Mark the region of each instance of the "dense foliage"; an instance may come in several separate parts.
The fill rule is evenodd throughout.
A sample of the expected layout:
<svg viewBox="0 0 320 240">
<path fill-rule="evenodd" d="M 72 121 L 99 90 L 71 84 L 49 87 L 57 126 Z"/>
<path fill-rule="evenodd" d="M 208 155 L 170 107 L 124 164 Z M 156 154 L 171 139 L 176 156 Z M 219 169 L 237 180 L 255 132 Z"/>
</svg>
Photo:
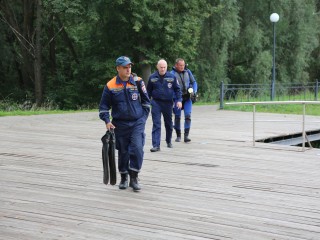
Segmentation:
<svg viewBox="0 0 320 240">
<path fill-rule="evenodd" d="M 272 23 L 269 18 L 271 13 L 276 12 L 280 15 L 280 20 L 275 26 L 277 39 L 276 56 L 277 82 L 286 83 L 303 83 L 320 78 L 320 0 L 187 0 L 183 1 L 147 0 L 94 0 L 90 1 L 80 0 L 0 0 L 0 101 L 12 101 L 20 103 L 28 100 L 40 106 L 49 105 L 62 109 L 74 109 L 84 107 L 96 107 L 100 98 L 104 84 L 115 74 L 115 59 L 122 54 L 132 58 L 135 64 L 133 70 L 145 79 L 154 71 L 156 62 L 161 58 L 167 59 L 171 69 L 176 58 L 181 57 L 186 59 L 190 69 L 194 71 L 199 83 L 200 97 L 205 101 L 215 101 L 218 97 L 218 89 L 221 82 L 230 83 L 269 83 L 271 78 L 273 39 Z"/>
</svg>

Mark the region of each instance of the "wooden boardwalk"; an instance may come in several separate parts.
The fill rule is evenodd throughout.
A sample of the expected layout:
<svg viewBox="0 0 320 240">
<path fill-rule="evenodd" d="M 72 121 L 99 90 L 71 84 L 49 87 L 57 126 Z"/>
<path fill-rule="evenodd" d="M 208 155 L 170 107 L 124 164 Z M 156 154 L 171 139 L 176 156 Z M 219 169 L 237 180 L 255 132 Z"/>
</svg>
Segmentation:
<svg viewBox="0 0 320 240">
<path fill-rule="evenodd" d="M 118 186 L 107 186 L 102 183 L 101 138 L 105 131 L 103 122 L 98 119 L 97 113 L 82 113 L 58 115 L 45 115 L 22 117 L 0 117 L 0 240 L 20 239 L 25 240 L 107 240 L 150 240 L 159 239 L 168 240 L 203 239 L 226 240 L 258 240 L 262 239 L 281 240 L 320 239 L 320 149 L 308 149 L 302 153 L 301 148 L 260 143 L 252 147 L 252 113 L 217 110 L 214 106 L 194 106 L 191 136 L 192 143 L 174 143 L 174 149 L 167 149 L 163 140 L 160 152 L 151 153 L 151 116 L 148 120 L 146 132 L 145 161 L 139 178 L 143 188 L 141 192 L 135 194 L 131 189 L 119 191 Z M 302 116 L 257 113 L 257 122 L 256 135 L 257 139 L 279 135 L 300 132 Z M 306 130 L 320 129 L 319 117 L 306 116 Z"/>
</svg>

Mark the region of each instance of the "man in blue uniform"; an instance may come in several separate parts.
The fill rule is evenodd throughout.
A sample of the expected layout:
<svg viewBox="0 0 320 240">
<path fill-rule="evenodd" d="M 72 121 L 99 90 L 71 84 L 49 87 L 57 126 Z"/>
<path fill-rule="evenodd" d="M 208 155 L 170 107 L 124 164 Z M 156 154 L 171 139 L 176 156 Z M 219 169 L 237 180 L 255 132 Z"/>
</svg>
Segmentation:
<svg viewBox="0 0 320 240">
<path fill-rule="evenodd" d="M 175 115 L 174 126 L 177 135 L 176 142 L 181 142 L 181 112 L 183 108 L 184 114 L 185 119 L 184 124 L 184 142 L 190 142 L 189 134 L 191 125 L 191 121 L 192 103 L 196 101 L 197 91 L 197 83 L 191 71 L 188 69 L 186 67 L 184 59 L 178 58 L 171 72 L 177 79 L 181 87 L 182 95 L 182 108 L 178 108 L 175 106 L 173 111 Z M 179 99 L 176 99 L 175 102 L 179 101 Z"/>
<path fill-rule="evenodd" d="M 128 186 L 128 172 L 130 176 L 130 182 L 129 186 L 132 187 L 134 191 L 139 191 L 141 188 L 138 182 L 138 174 L 142 166 L 144 152 L 143 149 L 145 141 L 145 124 L 150 111 L 150 101 L 143 80 L 131 74 L 132 61 L 127 57 L 121 56 L 116 61 L 116 67 L 118 74 L 108 82 L 104 88 L 99 108 L 99 118 L 104 121 L 108 130 L 114 129 L 116 140 L 116 148 L 118 151 L 118 168 L 121 175 L 121 181 L 119 185 L 119 189 L 126 189 Z M 112 122 L 110 118 L 110 111 L 112 108 Z"/>
<path fill-rule="evenodd" d="M 163 116 L 165 125 L 166 133 L 166 139 L 167 147 L 172 148 L 172 143 L 171 143 L 173 127 L 172 118 L 172 112 L 173 100 L 174 96 L 177 99 L 176 106 L 179 110 L 182 106 L 181 99 L 181 92 L 179 84 L 177 80 L 171 73 L 167 71 L 167 63 L 164 59 L 160 59 L 157 64 L 157 71 L 152 74 L 149 78 L 147 86 L 147 90 L 148 94 L 151 99 L 152 111 L 151 109 L 153 123 L 152 134 L 152 143 L 153 147 L 149 151 L 154 152 L 160 151 L 161 131 L 161 113 Z"/>
</svg>

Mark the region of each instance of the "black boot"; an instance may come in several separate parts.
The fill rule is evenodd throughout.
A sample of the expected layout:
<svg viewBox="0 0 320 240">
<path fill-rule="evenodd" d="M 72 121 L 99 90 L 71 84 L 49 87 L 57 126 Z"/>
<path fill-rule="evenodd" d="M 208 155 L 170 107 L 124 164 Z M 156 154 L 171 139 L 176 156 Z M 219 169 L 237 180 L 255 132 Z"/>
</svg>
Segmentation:
<svg viewBox="0 0 320 240">
<path fill-rule="evenodd" d="M 128 175 L 126 172 L 125 174 L 121 174 L 121 180 L 119 185 L 119 189 L 126 189 L 128 186 Z"/>
<path fill-rule="evenodd" d="M 181 130 L 177 130 L 176 128 L 177 139 L 176 137 L 175 142 L 181 142 Z"/>
<path fill-rule="evenodd" d="M 137 191 L 141 190 L 141 188 L 138 182 L 138 172 L 130 170 L 130 181 L 129 186 L 133 188 L 133 191 Z"/>
<path fill-rule="evenodd" d="M 190 129 L 185 129 L 184 138 L 184 142 L 189 142 L 192 140 L 189 138 L 188 137 Z"/>
<path fill-rule="evenodd" d="M 177 142 L 181 142 L 181 129 L 180 131 L 181 123 L 181 117 L 176 115 L 175 114 L 174 124 L 174 128 L 176 132 L 177 136 L 176 140 L 174 141 Z"/>
<path fill-rule="evenodd" d="M 155 152 L 160 151 L 160 147 L 154 147 L 150 149 L 151 152 Z"/>
</svg>

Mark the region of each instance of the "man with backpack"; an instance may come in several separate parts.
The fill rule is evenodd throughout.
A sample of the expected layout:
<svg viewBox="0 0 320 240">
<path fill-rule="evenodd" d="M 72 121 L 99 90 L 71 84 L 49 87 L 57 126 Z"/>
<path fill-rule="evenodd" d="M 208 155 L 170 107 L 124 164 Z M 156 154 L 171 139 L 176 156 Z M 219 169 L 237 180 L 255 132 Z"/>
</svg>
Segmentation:
<svg viewBox="0 0 320 240">
<path fill-rule="evenodd" d="M 184 115 L 185 119 L 184 124 L 184 142 L 190 142 L 189 134 L 191 125 L 191 121 L 192 103 L 196 102 L 197 90 L 197 83 L 192 73 L 186 66 L 184 59 L 178 58 L 175 63 L 175 65 L 172 69 L 171 73 L 176 77 L 179 82 L 181 88 L 182 96 L 182 108 L 180 109 L 175 106 L 173 110 L 175 116 L 174 125 L 175 130 L 177 135 L 176 142 L 181 142 L 181 111 L 184 110 Z"/>
</svg>

